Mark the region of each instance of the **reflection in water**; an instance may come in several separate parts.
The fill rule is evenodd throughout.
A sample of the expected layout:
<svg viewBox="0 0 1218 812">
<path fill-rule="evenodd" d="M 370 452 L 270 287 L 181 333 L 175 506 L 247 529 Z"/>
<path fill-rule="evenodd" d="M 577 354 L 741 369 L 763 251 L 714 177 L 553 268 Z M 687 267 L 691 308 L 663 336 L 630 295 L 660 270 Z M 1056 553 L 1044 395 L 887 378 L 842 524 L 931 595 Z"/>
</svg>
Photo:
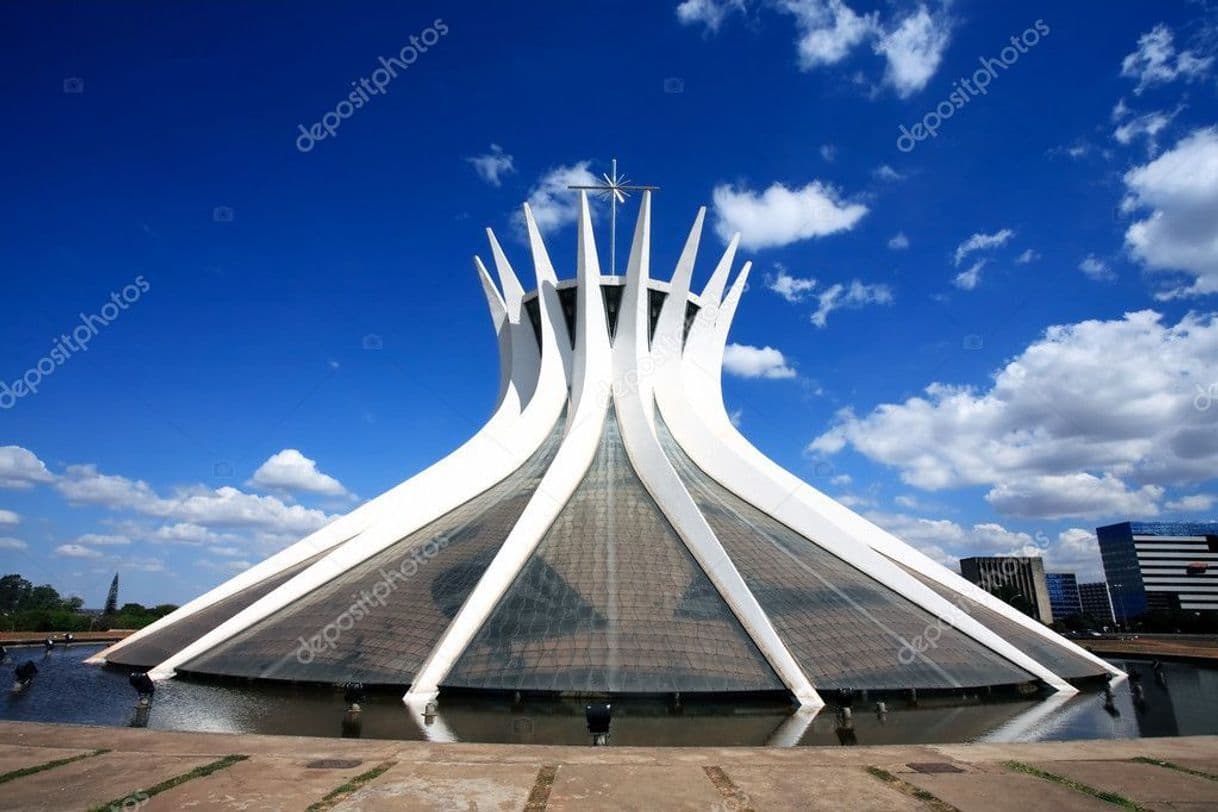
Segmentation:
<svg viewBox="0 0 1218 812">
<path fill-rule="evenodd" d="M 832 705 L 817 713 L 765 701 L 742 704 L 709 703 L 684 695 L 677 706 L 671 697 L 614 701 L 612 746 L 647 745 L 674 746 L 899 744 L 975 741 L 1024 741 L 1218 734 L 1218 670 L 1168 662 L 1156 669 L 1151 661 L 1116 661 L 1132 678 L 1112 683 L 1114 714 L 1104 712 L 1104 694 L 1096 689 L 1068 697 L 990 701 L 921 697 L 916 706 L 903 698 L 856 698 L 848 716 Z M 382 739 L 588 745 L 583 700 L 560 701 L 510 697 L 445 696 L 437 705 L 406 706 L 397 694 L 368 693 L 352 711 L 342 689 L 270 684 L 204 684 L 175 680 L 158 684 L 154 703 L 140 708 L 126 673 L 82 664 L 99 646 L 83 644 L 56 648 L 39 661 L 37 679 L 22 693 L 0 692 L 0 718 L 160 729 Z M 28 657 L 29 650 L 11 649 L 7 670 Z M 1141 699 L 1135 703 L 1134 685 L 1140 686 Z"/>
</svg>

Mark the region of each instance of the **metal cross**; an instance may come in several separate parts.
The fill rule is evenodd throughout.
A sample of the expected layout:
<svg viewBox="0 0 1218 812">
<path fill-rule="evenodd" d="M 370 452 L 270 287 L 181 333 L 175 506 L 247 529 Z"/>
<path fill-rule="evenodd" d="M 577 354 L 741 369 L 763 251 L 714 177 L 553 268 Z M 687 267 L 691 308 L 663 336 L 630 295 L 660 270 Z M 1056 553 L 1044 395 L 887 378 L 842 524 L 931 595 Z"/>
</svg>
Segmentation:
<svg viewBox="0 0 1218 812">
<path fill-rule="evenodd" d="M 568 189 L 594 191 L 611 202 L 611 242 L 610 246 L 611 268 L 611 274 L 616 276 L 616 208 L 619 203 L 624 203 L 630 191 L 657 191 L 661 187 L 645 185 L 632 185 L 627 178 L 618 174 L 616 158 L 611 161 L 611 174 L 601 174 L 606 183 L 588 186 L 574 185 Z"/>
</svg>

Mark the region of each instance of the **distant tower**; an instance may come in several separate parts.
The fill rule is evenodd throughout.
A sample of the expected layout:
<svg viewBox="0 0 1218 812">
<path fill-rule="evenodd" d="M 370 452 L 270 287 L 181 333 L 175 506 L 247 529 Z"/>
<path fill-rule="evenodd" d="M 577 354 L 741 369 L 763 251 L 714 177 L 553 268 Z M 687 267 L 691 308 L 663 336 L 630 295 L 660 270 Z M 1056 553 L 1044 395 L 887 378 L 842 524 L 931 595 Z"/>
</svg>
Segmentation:
<svg viewBox="0 0 1218 812">
<path fill-rule="evenodd" d="M 103 611 L 103 616 L 112 616 L 117 614 L 118 602 L 119 575 L 116 573 L 111 583 Z"/>
</svg>

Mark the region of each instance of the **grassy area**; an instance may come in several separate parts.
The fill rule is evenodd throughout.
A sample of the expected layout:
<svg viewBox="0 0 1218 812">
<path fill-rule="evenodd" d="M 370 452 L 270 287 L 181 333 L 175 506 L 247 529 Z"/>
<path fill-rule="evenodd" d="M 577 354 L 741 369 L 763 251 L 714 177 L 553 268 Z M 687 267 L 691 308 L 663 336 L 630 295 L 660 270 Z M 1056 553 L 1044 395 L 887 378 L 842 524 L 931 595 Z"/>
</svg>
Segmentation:
<svg viewBox="0 0 1218 812">
<path fill-rule="evenodd" d="M 525 806 L 525 812 L 543 812 L 546 808 L 552 787 L 557 774 L 558 765 L 543 765 L 540 769 Z"/>
<path fill-rule="evenodd" d="M 866 770 L 869 774 L 888 784 L 895 789 L 926 804 L 936 812 L 960 812 L 960 810 L 929 792 L 899 778 L 888 771 L 874 766 L 867 766 Z"/>
<path fill-rule="evenodd" d="M 330 809 L 346 796 L 353 793 L 394 766 L 396 762 L 388 761 L 354 777 L 329 793 L 321 800 L 308 807 L 307 812 L 323 812 Z"/>
<path fill-rule="evenodd" d="M 5 783 L 26 776 L 110 752 L 108 749 L 100 749 L 74 756 L 50 761 L 29 767 L 11 771 L 0 775 L 0 785 Z"/>
<path fill-rule="evenodd" d="M 1218 782 L 1218 775 L 1192 768 L 1187 767 L 1163 760 L 1144 757 L 1134 757 L 1133 762 L 1152 765 L 1174 770 L 1195 776 Z"/>
<path fill-rule="evenodd" d="M 156 784 L 146 789 L 141 789 L 109 802 L 93 807 L 89 812 L 107 812 L 115 808 L 121 809 L 130 806 L 128 802 L 134 799 L 142 802 L 154 796 L 192 780 L 206 776 L 248 759 L 248 755 L 232 754 Z"/>
<path fill-rule="evenodd" d="M 1004 766 L 1013 771 L 1026 774 L 1059 784 L 1076 791 L 1096 798 L 1107 803 L 1138 812 L 1147 812 L 1146 808 L 1127 798 L 1117 793 L 1101 790 L 1070 778 L 1046 771 L 1025 763 L 1017 761 L 1007 761 Z"/>
</svg>

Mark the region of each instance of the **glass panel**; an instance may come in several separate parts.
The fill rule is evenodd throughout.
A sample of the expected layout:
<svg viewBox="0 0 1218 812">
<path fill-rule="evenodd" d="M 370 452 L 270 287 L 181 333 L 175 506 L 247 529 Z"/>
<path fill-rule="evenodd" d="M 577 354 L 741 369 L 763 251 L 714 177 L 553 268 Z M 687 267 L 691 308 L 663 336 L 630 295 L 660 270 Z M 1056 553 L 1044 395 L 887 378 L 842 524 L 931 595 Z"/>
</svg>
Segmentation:
<svg viewBox="0 0 1218 812">
<path fill-rule="evenodd" d="M 1018 623 L 913 570 L 901 565 L 909 573 L 946 599 L 954 603 L 967 613 L 1060 677 L 1071 679 L 1102 675 L 1106 672 L 1102 667 L 1062 646 L 1056 645 L 1022 626 Z"/>
<path fill-rule="evenodd" d="M 657 428 L 665 450 L 723 546 L 804 672 L 817 689 L 939 689 L 1021 683 L 1034 678 L 993 652 L 733 494 L 699 469 L 682 451 L 657 414 Z"/>
<path fill-rule="evenodd" d="M 107 663 L 144 669 L 153 668 L 283 584 L 334 549 L 321 552 L 277 574 L 268 577 L 181 620 L 137 640 L 106 658 Z"/>
<path fill-rule="evenodd" d="M 447 687 L 585 692 L 638 693 L 785 690 L 781 683 L 654 502 L 629 463 L 612 409 L 607 417 L 601 445 L 592 466 L 511 587 L 442 684 Z"/>
<path fill-rule="evenodd" d="M 493 487 L 226 642 L 183 665 L 180 671 L 233 676 L 333 683 L 359 681 L 370 684 L 407 685 L 480 578 L 525 507 L 562 439 L 562 418 L 548 439 L 521 468 Z"/>
</svg>

